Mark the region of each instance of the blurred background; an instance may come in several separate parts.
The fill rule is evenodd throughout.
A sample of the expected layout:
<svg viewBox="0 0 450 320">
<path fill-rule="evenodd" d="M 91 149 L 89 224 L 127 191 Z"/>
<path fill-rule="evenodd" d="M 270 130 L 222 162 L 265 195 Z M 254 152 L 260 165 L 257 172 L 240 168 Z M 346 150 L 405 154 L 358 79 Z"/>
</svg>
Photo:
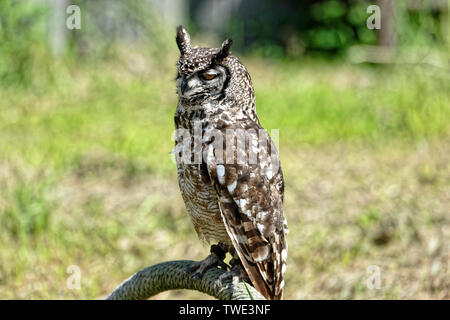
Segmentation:
<svg viewBox="0 0 450 320">
<path fill-rule="evenodd" d="M 193 45 L 217 48 L 226 37 L 234 38 L 233 52 L 241 58 L 253 78 L 259 117 L 266 130 L 279 129 L 281 159 L 286 181 L 285 213 L 290 227 L 288 265 L 285 290 L 285 299 L 450 299 L 450 105 L 448 1 L 336 0 L 297 1 L 239 0 L 182 1 L 178 0 L 107 1 L 29 0 L 0 0 L 0 299 L 102 299 L 122 281 L 140 269 L 166 260 L 203 259 L 210 250 L 198 240 L 178 191 L 176 168 L 169 154 L 172 149 L 173 116 L 177 102 L 174 82 L 178 52 L 175 42 L 175 26 L 182 23 L 191 34 Z M 187 291 L 171 291 L 156 296 L 160 299 L 209 298 L 203 294 Z M 366 11 L 371 4 L 380 7 L 381 29 L 369 29 L 366 22 L 375 13 Z"/>
</svg>

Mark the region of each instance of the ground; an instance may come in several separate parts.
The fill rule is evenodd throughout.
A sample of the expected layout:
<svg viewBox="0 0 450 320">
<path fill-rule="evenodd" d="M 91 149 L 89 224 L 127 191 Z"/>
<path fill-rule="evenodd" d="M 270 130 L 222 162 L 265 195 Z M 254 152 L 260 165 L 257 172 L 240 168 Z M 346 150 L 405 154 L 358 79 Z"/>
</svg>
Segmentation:
<svg viewBox="0 0 450 320">
<path fill-rule="evenodd" d="M 268 130 L 279 129 L 279 149 L 286 182 L 285 213 L 290 227 L 288 265 L 284 298 L 289 299 L 450 299 L 450 202 L 449 83 L 446 74 L 430 74 L 423 67 L 385 68 L 318 62 L 280 63 L 244 58 L 255 84 L 258 113 L 262 123 Z M 57 83 L 24 90 L 0 89 L 0 215 L 2 221 L 0 236 L 0 298 L 39 299 L 102 299 L 122 281 L 141 268 L 168 260 L 183 259 L 200 260 L 208 254 L 208 246 L 199 241 L 187 215 L 178 188 L 175 165 L 171 159 L 173 118 L 176 102 L 173 65 L 157 68 L 150 63 L 132 71 L 127 64 L 112 67 L 107 65 L 74 68 L 61 75 Z M 157 299 L 207 298 L 203 294 L 186 291 L 173 291 L 157 295 Z M 73 279 L 67 269 L 72 265 L 79 266 L 81 283 L 79 289 L 66 285 Z M 380 287 L 374 286 L 374 270 L 379 272 Z"/>
</svg>

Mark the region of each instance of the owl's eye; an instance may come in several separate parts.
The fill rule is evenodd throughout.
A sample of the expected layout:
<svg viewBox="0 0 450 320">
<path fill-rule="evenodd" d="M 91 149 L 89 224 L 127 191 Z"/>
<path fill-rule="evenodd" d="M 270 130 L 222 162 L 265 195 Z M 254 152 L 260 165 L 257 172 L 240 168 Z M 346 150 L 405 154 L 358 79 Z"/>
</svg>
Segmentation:
<svg viewBox="0 0 450 320">
<path fill-rule="evenodd" d="M 201 77 L 205 80 L 211 80 L 215 78 L 216 76 L 216 74 L 206 73 L 202 74 Z"/>
</svg>

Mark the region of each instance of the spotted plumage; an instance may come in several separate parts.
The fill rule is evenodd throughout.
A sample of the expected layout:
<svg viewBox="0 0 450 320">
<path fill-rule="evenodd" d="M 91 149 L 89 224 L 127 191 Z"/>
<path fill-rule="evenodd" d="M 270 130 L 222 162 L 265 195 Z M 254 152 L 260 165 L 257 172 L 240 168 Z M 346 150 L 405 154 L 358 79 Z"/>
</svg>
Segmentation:
<svg viewBox="0 0 450 320">
<path fill-rule="evenodd" d="M 284 182 L 277 151 L 272 141 L 260 124 L 256 114 L 254 92 L 250 76 L 245 67 L 238 58 L 230 53 L 231 39 L 226 40 L 220 48 L 201 48 L 191 47 L 189 36 L 184 28 L 178 27 L 176 40 L 181 54 L 178 62 L 177 89 L 179 100 L 175 115 L 176 137 L 175 153 L 177 161 L 179 183 L 182 196 L 195 229 L 200 238 L 208 242 L 218 242 L 235 257 L 239 259 L 252 283 L 267 299 L 281 299 L 284 283 L 284 274 L 286 269 L 287 249 L 286 236 L 288 229 L 283 213 Z"/>
</svg>

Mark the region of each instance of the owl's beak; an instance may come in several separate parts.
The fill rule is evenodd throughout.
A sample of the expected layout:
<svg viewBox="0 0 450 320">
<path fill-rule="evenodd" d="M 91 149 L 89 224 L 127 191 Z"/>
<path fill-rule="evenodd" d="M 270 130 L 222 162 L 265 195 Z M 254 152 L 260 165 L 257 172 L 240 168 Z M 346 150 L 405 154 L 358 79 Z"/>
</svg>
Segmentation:
<svg viewBox="0 0 450 320">
<path fill-rule="evenodd" d="M 186 78 L 183 78 L 181 85 L 181 92 L 184 96 L 184 93 L 188 87 L 188 82 Z"/>
</svg>

